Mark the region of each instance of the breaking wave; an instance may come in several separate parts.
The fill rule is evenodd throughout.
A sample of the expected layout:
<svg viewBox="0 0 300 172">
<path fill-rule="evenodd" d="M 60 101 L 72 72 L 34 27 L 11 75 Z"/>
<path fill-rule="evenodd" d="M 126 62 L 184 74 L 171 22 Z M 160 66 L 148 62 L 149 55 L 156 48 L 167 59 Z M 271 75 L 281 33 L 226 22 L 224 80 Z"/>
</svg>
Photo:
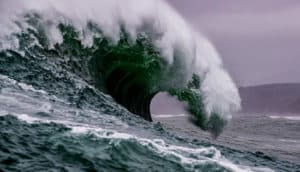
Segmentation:
<svg viewBox="0 0 300 172">
<path fill-rule="evenodd" d="M 152 98 L 159 92 L 167 92 L 188 104 L 188 110 L 196 120 L 197 124 L 204 130 L 208 130 L 215 136 L 219 134 L 230 119 L 232 113 L 240 108 L 240 99 L 237 88 L 230 77 L 224 69 L 219 55 L 207 39 L 197 33 L 169 6 L 164 1 L 154 0 L 141 3 L 136 0 L 124 1 L 115 0 L 91 1 L 86 2 L 77 0 L 71 2 L 66 0 L 28 1 L 1 1 L 0 44 L 1 55 L 8 59 L 12 56 L 17 56 L 24 59 L 29 58 L 37 63 L 51 62 L 57 67 L 53 69 L 64 68 L 74 75 L 93 85 L 103 92 L 112 96 L 114 100 L 129 110 L 149 121 L 152 120 L 149 108 Z M 9 73 L 8 70 L 1 73 Z"/>
</svg>

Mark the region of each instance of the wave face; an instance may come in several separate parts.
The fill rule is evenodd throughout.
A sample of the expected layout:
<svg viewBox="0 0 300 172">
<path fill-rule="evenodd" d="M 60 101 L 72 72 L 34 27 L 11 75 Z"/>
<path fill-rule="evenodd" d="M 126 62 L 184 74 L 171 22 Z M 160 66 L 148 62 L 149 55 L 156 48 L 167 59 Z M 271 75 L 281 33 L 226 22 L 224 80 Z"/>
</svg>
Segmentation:
<svg viewBox="0 0 300 172">
<path fill-rule="evenodd" d="M 71 4 L 67 1 L 48 1 L 39 2 L 33 1 L 11 1 L 2 1 L 1 24 L 2 29 L 0 35 L 2 40 L 0 46 L 1 50 L 10 49 L 16 49 L 25 53 L 29 53 L 33 56 L 43 55 L 49 60 L 55 58 L 55 61 L 64 61 L 64 65 L 78 75 L 104 92 L 109 94 L 119 103 L 132 112 L 151 122 L 151 116 L 149 108 L 152 99 L 156 93 L 166 91 L 184 101 L 188 102 L 188 109 L 196 119 L 197 123 L 202 129 L 211 131 L 214 135 L 218 135 L 224 126 L 231 117 L 231 113 L 239 109 L 240 101 L 238 91 L 228 74 L 223 68 L 221 60 L 212 45 L 204 38 L 192 30 L 176 12 L 163 1 L 154 0 L 142 4 L 135 0 L 123 2 L 119 1 L 88 1 L 90 2 L 75 1 Z M 17 9 L 18 13 L 11 13 Z"/>
</svg>

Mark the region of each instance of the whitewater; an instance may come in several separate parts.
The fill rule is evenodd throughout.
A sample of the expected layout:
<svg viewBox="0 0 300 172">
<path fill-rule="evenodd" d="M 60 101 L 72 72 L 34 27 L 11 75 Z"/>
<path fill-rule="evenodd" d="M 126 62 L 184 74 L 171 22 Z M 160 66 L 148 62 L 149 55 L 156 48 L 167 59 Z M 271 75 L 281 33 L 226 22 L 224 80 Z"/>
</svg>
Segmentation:
<svg viewBox="0 0 300 172">
<path fill-rule="evenodd" d="M 200 130 L 210 133 L 213 138 L 219 136 L 230 121 L 233 114 L 239 110 L 241 101 L 235 84 L 222 65 L 222 61 L 214 47 L 205 37 L 198 33 L 171 7 L 165 1 L 159 0 L 140 1 L 136 0 L 123 1 L 119 0 L 84 1 L 50 0 L 43 1 L 1 0 L 0 6 L 0 171 L 250 171 L 292 171 L 297 165 L 258 156 L 251 152 L 235 150 L 225 146 L 213 144 L 200 138 L 190 138 L 186 135 L 178 135 L 174 132 L 165 128 L 161 123 L 153 122 L 150 110 L 151 99 L 159 92 L 166 92 L 187 104 L 187 109 Z"/>
</svg>

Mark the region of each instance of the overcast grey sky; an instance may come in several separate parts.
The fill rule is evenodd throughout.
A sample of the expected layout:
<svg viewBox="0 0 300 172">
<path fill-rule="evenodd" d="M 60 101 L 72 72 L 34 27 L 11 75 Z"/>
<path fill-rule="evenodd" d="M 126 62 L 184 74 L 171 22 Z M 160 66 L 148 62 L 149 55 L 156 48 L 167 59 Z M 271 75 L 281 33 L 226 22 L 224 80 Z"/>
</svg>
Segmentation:
<svg viewBox="0 0 300 172">
<path fill-rule="evenodd" d="M 300 82 L 300 0 L 226 0 L 222 1 L 214 0 L 168 0 L 172 6 L 188 20 L 191 25 L 202 33 L 212 41 L 222 57 L 225 65 L 231 75 L 238 85 L 256 85 L 270 83 Z"/>
</svg>

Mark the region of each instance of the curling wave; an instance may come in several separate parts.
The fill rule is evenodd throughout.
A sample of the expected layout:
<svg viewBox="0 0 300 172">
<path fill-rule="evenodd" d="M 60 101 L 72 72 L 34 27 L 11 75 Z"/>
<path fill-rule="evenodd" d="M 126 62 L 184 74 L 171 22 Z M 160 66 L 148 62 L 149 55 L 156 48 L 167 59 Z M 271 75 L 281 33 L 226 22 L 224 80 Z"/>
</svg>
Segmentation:
<svg viewBox="0 0 300 172">
<path fill-rule="evenodd" d="M 210 42 L 196 32 L 169 6 L 164 1 L 154 0 L 141 3 L 137 0 L 122 1 L 116 0 L 109 0 L 84 2 L 77 0 L 71 2 L 64 0 L 57 1 L 51 0 L 40 2 L 30 0 L 25 2 L 16 0 L 11 2 L 1 1 L 1 13 L 0 49 L 3 57 L 18 52 L 20 56 L 26 54 L 26 58 L 33 58 L 42 63 L 41 61 L 51 61 L 61 68 L 65 68 L 70 72 L 93 84 L 102 91 L 109 94 L 119 103 L 135 114 L 139 115 L 148 121 L 152 120 L 149 108 L 152 98 L 159 92 L 166 91 L 175 96 L 180 100 L 188 103 L 188 110 L 196 119 L 198 124 L 202 129 L 210 131 L 215 135 L 219 134 L 231 116 L 232 112 L 237 111 L 240 107 L 240 99 L 237 88 L 228 74 L 224 69 L 218 54 Z M 17 8 L 19 12 L 12 10 Z"/>
</svg>

